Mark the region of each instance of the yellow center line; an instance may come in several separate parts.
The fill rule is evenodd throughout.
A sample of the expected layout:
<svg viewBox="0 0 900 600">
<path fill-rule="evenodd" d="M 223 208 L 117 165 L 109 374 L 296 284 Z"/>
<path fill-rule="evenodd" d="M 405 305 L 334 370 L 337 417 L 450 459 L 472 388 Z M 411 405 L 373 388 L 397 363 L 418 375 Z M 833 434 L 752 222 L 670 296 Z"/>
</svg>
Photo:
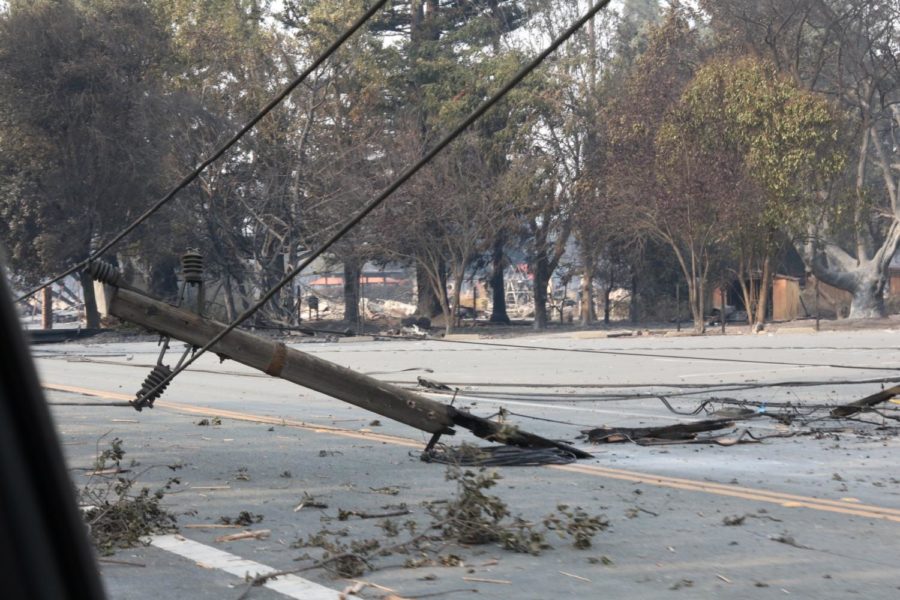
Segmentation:
<svg viewBox="0 0 900 600">
<path fill-rule="evenodd" d="M 664 477 L 585 465 L 553 465 L 549 467 L 559 470 L 662 487 L 710 494 L 773 504 L 789 508 L 805 508 L 848 515 L 887 520 L 900 523 L 900 516 L 895 509 L 870 505 L 844 503 L 816 498 L 785 494 L 763 490 L 756 490 L 734 486 L 713 484 L 697 481 Z"/>
<path fill-rule="evenodd" d="M 592 474 L 608 476 L 631 480 L 644 480 L 650 477 L 661 484 L 702 486 L 706 492 L 713 493 L 717 491 L 726 492 L 730 495 L 737 493 L 753 494 L 759 496 L 767 496 L 782 503 L 803 502 L 815 501 L 820 504 L 826 504 L 840 508 L 852 507 L 859 508 L 865 505 L 856 503 L 807 497 L 788 493 L 778 492 L 740 486 L 733 484 L 723 484 L 649 474 L 618 469 L 613 469 L 592 465 L 562 465 L 559 467 L 576 467 L 590 470 Z M 900 517 L 900 509 L 877 507 L 879 511 Z"/>
<path fill-rule="evenodd" d="M 236 420 L 276 425 L 283 425 L 319 433 L 324 433 L 356 439 L 362 439 L 418 448 L 422 446 L 421 442 L 407 438 L 369 432 L 351 430 L 332 426 L 311 424 L 303 421 L 247 413 L 158 400 L 154 403 L 154 407 L 167 409 L 182 413 L 207 416 L 215 416 Z M 124 394 L 68 385 L 43 383 L 41 387 L 45 389 L 73 393 L 116 400 L 132 400 L 135 396 Z"/>
<path fill-rule="evenodd" d="M 552 469 L 597 477 L 627 481 L 668 488 L 775 504 L 783 507 L 808 509 L 890 521 L 900 523 L 900 509 L 817 498 L 729 484 L 723 484 L 657 475 L 585 464 L 549 465 Z M 385 443 L 414 448 L 422 448 L 422 442 L 408 438 L 329 426 L 317 425 L 296 420 L 157 400 L 154 406 L 182 413 L 209 416 L 217 416 L 236 420 L 293 427 L 319 433 Z M 67 385 L 43 383 L 45 389 L 79 394 L 116 400 L 132 400 L 133 396 L 119 393 Z"/>
</svg>

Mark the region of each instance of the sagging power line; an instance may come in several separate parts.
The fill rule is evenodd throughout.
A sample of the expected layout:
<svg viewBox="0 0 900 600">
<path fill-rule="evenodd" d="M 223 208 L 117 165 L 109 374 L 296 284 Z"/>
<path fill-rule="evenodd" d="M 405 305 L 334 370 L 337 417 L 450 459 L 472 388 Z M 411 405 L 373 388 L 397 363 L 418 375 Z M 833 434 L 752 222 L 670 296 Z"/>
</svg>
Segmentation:
<svg viewBox="0 0 900 600">
<path fill-rule="evenodd" d="M 469 340 L 450 340 L 434 338 L 428 338 L 428 341 L 456 344 L 464 344 L 502 348 L 565 352 L 653 358 L 663 358 L 677 360 L 688 360 L 778 366 L 813 367 L 843 369 L 883 371 L 897 372 L 900 367 L 889 367 L 865 365 L 851 365 L 772 361 L 749 359 L 714 357 L 690 356 L 656 353 L 577 348 L 560 348 L 548 346 L 527 346 L 504 343 L 484 342 Z M 379 334 L 379 337 L 413 339 L 409 336 L 395 336 Z"/>
</svg>

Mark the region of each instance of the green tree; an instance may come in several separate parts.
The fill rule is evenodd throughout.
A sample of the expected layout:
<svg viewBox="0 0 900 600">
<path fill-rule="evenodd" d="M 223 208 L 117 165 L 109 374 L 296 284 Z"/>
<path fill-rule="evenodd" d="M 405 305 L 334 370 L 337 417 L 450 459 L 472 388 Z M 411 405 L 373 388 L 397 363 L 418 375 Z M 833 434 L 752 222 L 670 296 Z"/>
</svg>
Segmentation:
<svg viewBox="0 0 900 600">
<path fill-rule="evenodd" d="M 809 187 L 805 193 L 822 208 L 811 222 L 805 235 L 796 238 L 795 245 L 810 269 L 822 281 L 853 293 L 850 317 L 876 317 L 884 314 L 883 295 L 887 280 L 887 269 L 900 241 L 900 175 L 896 167 L 900 153 L 897 136 L 900 131 L 900 56 L 897 41 L 900 13 L 894 0 L 768 0 L 752 3 L 735 0 L 718 0 L 703 3 L 715 32 L 730 42 L 767 58 L 799 86 L 837 101 L 851 121 L 850 133 L 855 139 L 849 146 L 843 177 L 828 187 Z"/>
<path fill-rule="evenodd" d="M 646 49 L 637 57 L 624 80 L 611 95 L 602 119 L 609 139 L 606 172 L 606 185 L 622 222 L 635 236 L 649 236 L 670 248 L 677 258 L 687 285 L 688 301 L 697 329 L 702 331 L 706 280 L 710 267 L 720 211 L 708 186 L 715 183 L 694 178 L 715 175 L 703 167 L 701 149 L 670 134 L 682 117 L 674 111 L 682 92 L 693 77 L 696 67 L 702 60 L 702 43 L 685 10 L 677 5 L 669 9 L 660 23 L 647 30 Z"/>
<path fill-rule="evenodd" d="M 737 276 L 744 288 L 745 302 L 752 322 L 763 320 L 766 311 L 765 290 L 769 284 L 773 255 L 784 235 L 790 238 L 802 237 L 807 227 L 821 208 L 811 201 L 809 190 L 826 188 L 844 166 L 844 153 L 841 146 L 841 117 L 830 102 L 818 95 L 799 88 L 788 78 L 779 74 L 773 64 L 753 58 L 727 59 L 710 61 L 701 68 L 686 89 L 662 132 L 669 157 L 684 157 L 696 152 L 703 173 L 688 175 L 711 193 L 706 213 L 722 211 L 715 226 L 721 246 L 733 248 L 737 259 Z M 754 272 L 761 273 L 762 290 L 750 288 Z M 714 186 L 710 176 L 720 179 Z"/>
</svg>

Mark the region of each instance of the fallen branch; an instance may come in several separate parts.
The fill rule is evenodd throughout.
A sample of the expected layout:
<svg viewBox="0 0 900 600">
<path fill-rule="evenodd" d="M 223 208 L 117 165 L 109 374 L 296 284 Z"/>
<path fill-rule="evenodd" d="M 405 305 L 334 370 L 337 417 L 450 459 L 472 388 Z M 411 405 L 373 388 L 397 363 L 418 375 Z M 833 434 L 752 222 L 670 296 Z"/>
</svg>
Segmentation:
<svg viewBox="0 0 900 600">
<path fill-rule="evenodd" d="M 239 533 L 221 536 L 215 538 L 216 543 L 227 542 L 249 539 L 253 539 L 260 540 L 268 538 L 271 534 L 271 530 L 263 529 L 264 530 L 246 531 Z"/>
<path fill-rule="evenodd" d="M 636 511 L 642 512 L 648 514 L 652 516 L 657 517 L 659 516 L 659 514 L 653 511 L 644 508 L 639 506 L 635 506 L 632 508 Z"/>
<path fill-rule="evenodd" d="M 270 580 L 281 576 L 294 574 L 325 567 L 332 563 L 350 558 L 361 561 L 371 569 L 371 565 L 366 558 L 355 552 L 349 552 L 332 556 L 328 558 L 319 560 L 310 565 L 297 568 L 271 572 L 267 574 L 259 575 L 249 580 L 247 586 L 242 593 L 236 600 L 245 600 L 254 587 L 262 586 Z M 395 545 L 377 551 L 382 554 L 395 552 L 414 545 L 432 535 L 431 531 L 427 531 Z M 430 529 L 440 528 L 446 523 L 435 523 Z"/>
<path fill-rule="evenodd" d="M 405 509 L 382 513 L 370 513 L 362 511 L 347 510 L 339 509 L 339 513 L 338 520 L 344 521 L 353 516 L 363 519 L 388 518 L 393 517 L 403 516 L 411 514 L 411 510 Z"/>
<path fill-rule="evenodd" d="M 360 584 L 369 587 L 371 587 L 385 592 L 397 594 L 397 590 L 388 587 L 372 582 L 361 580 L 355 579 L 351 581 L 355 584 Z"/>
<path fill-rule="evenodd" d="M 469 582 L 489 583 L 494 584 L 512 584 L 512 581 L 509 580 L 493 579 L 474 577 L 462 577 L 463 580 Z"/>
<path fill-rule="evenodd" d="M 577 575 L 563 571 L 557 571 L 561 574 L 565 576 L 589 583 L 593 582 L 590 579 Z"/>
<path fill-rule="evenodd" d="M 417 600 L 425 598 L 437 597 L 442 595 L 466 593 L 478 593 L 478 590 L 474 588 L 457 588 L 447 590 L 427 593 L 409 596 L 405 596 L 401 598 L 397 596 L 389 596 L 384 599 L 386 600 Z"/>
<path fill-rule="evenodd" d="M 100 557 L 96 559 L 99 563 L 106 564 L 113 564 L 118 565 L 138 567 L 145 568 L 146 564 L 142 563 L 126 561 L 122 560 L 114 559 Z"/>
<path fill-rule="evenodd" d="M 322 509 L 327 509 L 328 505 L 324 503 L 317 501 L 314 496 L 311 495 L 306 492 L 304 492 L 302 500 L 293 510 L 293 512 L 298 512 L 306 507 Z"/>
</svg>

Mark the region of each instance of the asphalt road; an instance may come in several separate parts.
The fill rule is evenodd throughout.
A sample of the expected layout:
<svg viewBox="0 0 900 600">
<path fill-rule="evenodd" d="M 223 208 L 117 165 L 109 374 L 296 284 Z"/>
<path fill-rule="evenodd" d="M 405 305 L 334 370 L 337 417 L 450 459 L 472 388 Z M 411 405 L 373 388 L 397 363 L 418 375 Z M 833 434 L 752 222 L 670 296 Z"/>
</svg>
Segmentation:
<svg viewBox="0 0 900 600">
<path fill-rule="evenodd" d="M 539 556 L 512 553 L 496 546 L 445 547 L 440 556 L 458 555 L 462 564 L 404 568 L 408 555 L 385 556 L 361 579 L 379 585 L 359 592 L 364 597 L 412 597 L 483 598 L 711 598 L 897 598 L 900 579 L 894 564 L 900 548 L 900 443 L 892 420 L 866 414 L 869 423 L 824 421 L 812 424 L 821 432 L 736 445 L 590 446 L 576 436 L 586 427 L 663 425 L 698 419 L 671 413 L 653 394 L 666 394 L 677 409 L 688 412 L 710 396 L 810 406 L 848 402 L 882 389 L 879 381 L 900 375 L 898 330 L 740 336 L 583 338 L 570 334 L 494 339 L 463 338 L 466 344 L 431 341 L 357 341 L 297 344 L 299 349 L 387 380 L 412 386 L 420 375 L 460 388 L 456 402 L 485 417 L 504 407 L 513 423 L 543 436 L 571 440 L 596 456 L 573 465 L 500 468 L 501 480 L 491 491 L 504 500 L 512 513 L 536 522 L 563 503 L 606 516 L 611 526 L 582 551 L 561 538 Z M 205 357 L 172 384 L 154 410 L 58 404 L 120 401 L 132 397 L 157 356 L 154 343 L 91 344 L 35 346 L 34 351 L 76 485 L 84 485 L 98 449 L 117 436 L 144 483 L 153 489 L 173 474 L 165 465 L 179 465 L 180 482 L 164 497 L 163 504 L 178 515 L 181 537 L 155 538 L 152 545 L 119 551 L 100 566 L 111 598 L 238 598 L 246 586 L 240 574 L 308 565 L 297 557 L 315 550 L 291 547 L 294 542 L 322 530 L 345 531 L 344 541 L 377 538 L 388 545 L 405 537 L 387 538 L 379 519 L 337 518 L 340 510 L 368 514 L 390 512 L 403 503 L 419 531 L 432 521 L 424 503 L 449 498 L 455 491 L 442 466 L 420 462 L 418 452 L 428 439 L 423 433 L 230 362 Z M 273 588 L 253 588 L 250 598 L 334 598 L 351 583 L 320 569 L 277 580 Z M 207 527 L 245 510 L 263 518 L 246 529 L 271 531 L 268 538 L 217 543 L 215 537 L 244 530 Z M 758 437 L 805 433 L 810 430 L 764 418 L 738 424 Z M 310 496 L 328 508 L 295 508 Z M 778 382 L 806 382 L 815 386 L 765 387 Z M 450 442 L 479 442 L 463 431 Z M 196 423 L 217 417 L 222 423 L 203 427 Z M 723 522 L 737 516 L 738 526 Z"/>
</svg>

